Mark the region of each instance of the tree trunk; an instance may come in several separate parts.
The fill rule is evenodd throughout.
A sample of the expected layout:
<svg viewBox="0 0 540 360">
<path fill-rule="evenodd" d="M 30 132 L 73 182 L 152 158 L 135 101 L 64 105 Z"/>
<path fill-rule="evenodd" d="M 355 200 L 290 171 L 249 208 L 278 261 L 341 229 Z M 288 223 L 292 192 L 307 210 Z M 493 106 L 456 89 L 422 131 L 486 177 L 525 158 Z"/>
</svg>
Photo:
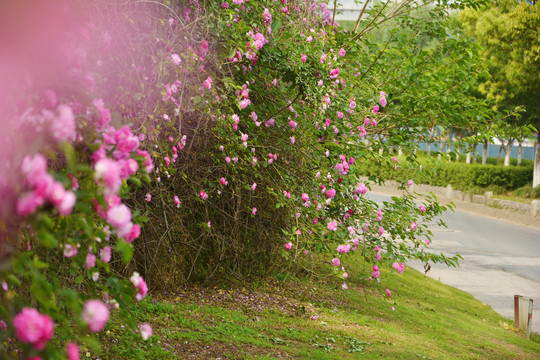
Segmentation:
<svg viewBox="0 0 540 360">
<path fill-rule="evenodd" d="M 482 160 L 482 165 L 486 165 L 487 161 L 488 146 L 488 142 L 486 140 L 483 145 Z"/>
<path fill-rule="evenodd" d="M 466 164 L 470 164 L 471 162 L 471 151 L 468 151 L 466 157 Z"/>
<path fill-rule="evenodd" d="M 427 156 L 430 157 L 431 153 L 431 143 L 427 143 Z"/>
<path fill-rule="evenodd" d="M 539 115 L 539 120 L 537 128 L 537 133 L 536 150 L 534 163 L 533 178 L 533 188 L 540 185 L 540 113 Z M 538 94 L 540 101 L 540 88 Z"/>
<path fill-rule="evenodd" d="M 518 150 L 517 161 L 517 165 L 520 165 L 522 160 L 522 142 L 519 142 Z"/>
<path fill-rule="evenodd" d="M 540 184 L 540 124 L 539 122 L 538 135 L 536 143 L 536 151 L 534 163 L 533 178 L 533 187 L 539 186 Z"/>
<path fill-rule="evenodd" d="M 476 145 L 475 146 L 472 152 L 472 163 L 476 163 L 477 159 L 475 158 L 477 158 Z"/>
<path fill-rule="evenodd" d="M 510 166 L 511 149 L 513 141 L 512 139 L 509 139 L 507 144 L 505 148 L 505 153 L 504 166 L 506 167 Z"/>
<path fill-rule="evenodd" d="M 497 159 L 497 164 L 498 164 L 501 158 L 503 150 L 505 150 L 505 146 L 503 141 L 499 150 L 499 151 Z"/>
<path fill-rule="evenodd" d="M 398 149 L 398 155 L 399 157 L 403 156 L 403 151 L 402 146 L 399 146 Z"/>
</svg>

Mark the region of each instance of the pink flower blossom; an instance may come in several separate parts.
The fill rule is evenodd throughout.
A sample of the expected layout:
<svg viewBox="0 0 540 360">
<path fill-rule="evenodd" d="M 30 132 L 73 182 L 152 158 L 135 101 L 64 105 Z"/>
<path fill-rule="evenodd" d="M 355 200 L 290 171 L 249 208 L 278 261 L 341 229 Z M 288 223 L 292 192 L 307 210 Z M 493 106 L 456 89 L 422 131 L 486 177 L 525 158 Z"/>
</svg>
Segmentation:
<svg viewBox="0 0 540 360">
<path fill-rule="evenodd" d="M 209 75 L 206 80 L 203 83 L 203 88 L 208 89 L 206 90 L 210 90 L 212 85 L 213 81 Z"/>
<path fill-rule="evenodd" d="M 84 268 L 87 270 L 88 270 L 94 267 L 95 265 L 96 260 L 96 256 L 89 252 L 86 257 L 85 262 Z"/>
<path fill-rule="evenodd" d="M 410 227 L 411 231 L 415 231 L 417 228 L 417 224 L 413 221 L 411 219 L 410 223 Z"/>
<path fill-rule="evenodd" d="M 291 138 L 290 136 L 291 144 L 295 144 L 295 142 L 296 140 L 294 136 L 292 136 Z"/>
<path fill-rule="evenodd" d="M 391 297 L 391 291 L 388 289 L 385 290 L 389 298 Z"/>
<path fill-rule="evenodd" d="M 354 192 L 356 194 L 363 194 L 367 193 L 368 189 L 364 183 L 359 183 L 356 188 Z"/>
<path fill-rule="evenodd" d="M 430 245 L 430 240 L 429 239 L 425 239 L 425 241 L 426 245 Z"/>
<path fill-rule="evenodd" d="M 337 221 L 338 220 L 334 220 L 330 222 L 327 225 L 328 230 L 332 231 L 336 231 L 338 226 Z"/>
<path fill-rule="evenodd" d="M 67 258 L 68 258 L 72 257 L 76 255 L 78 251 L 77 246 L 70 244 L 65 244 L 64 247 L 63 255 Z"/>
<path fill-rule="evenodd" d="M 346 55 L 346 51 L 342 48 L 341 48 L 338 53 L 340 55 L 338 56 L 344 57 Z"/>
<path fill-rule="evenodd" d="M 203 200 L 207 200 L 208 196 L 208 194 L 201 190 L 199 193 L 200 198 Z"/>
<path fill-rule="evenodd" d="M 412 186 L 414 183 L 415 182 L 411 179 L 410 178 L 407 182 L 408 187 L 409 186 Z"/>
<path fill-rule="evenodd" d="M 36 193 L 32 191 L 27 193 L 22 196 L 17 200 L 16 209 L 17 214 L 21 216 L 27 216 L 35 212 L 39 206 L 43 205 L 45 201 L 43 197 L 36 195 Z"/>
<path fill-rule="evenodd" d="M 400 263 L 394 262 L 392 266 L 396 271 L 397 269 L 398 274 L 400 274 L 404 272 L 405 267 L 404 263 Z"/>
<path fill-rule="evenodd" d="M 383 217 L 382 211 L 383 210 L 379 209 L 377 211 L 377 219 L 375 219 L 379 222 L 382 221 Z"/>
<path fill-rule="evenodd" d="M 351 245 L 349 244 L 345 245 L 339 245 L 337 248 L 338 253 L 342 254 L 346 253 L 351 249 Z"/>
<path fill-rule="evenodd" d="M 105 326 L 108 321 L 109 317 L 109 310 L 105 304 L 99 300 L 90 300 L 85 302 L 82 314 L 83 321 L 88 325 L 89 330 L 96 333 L 102 330 Z"/>
<path fill-rule="evenodd" d="M 379 112 L 379 106 L 377 105 L 376 104 L 373 108 L 372 113 L 375 114 Z"/>
<path fill-rule="evenodd" d="M 111 259 L 112 252 L 110 246 L 107 246 L 100 250 L 100 258 L 104 263 L 108 263 Z"/>
<path fill-rule="evenodd" d="M 152 329 L 150 325 L 146 323 L 142 323 L 144 324 L 139 325 L 139 330 L 143 339 L 143 340 L 147 340 L 148 338 L 152 336 Z"/>
<path fill-rule="evenodd" d="M 94 165 L 95 175 L 95 180 L 98 182 L 103 182 L 105 189 L 105 193 L 109 195 L 113 195 L 117 193 L 121 185 L 122 181 L 120 177 L 120 168 L 117 162 L 113 160 L 105 158 L 100 160 Z"/>
<path fill-rule="evenodd" d="M 38 180 L 47 174 L 47 162 L 44 156 L 38 153 L 34 157 L 26 156 L 24 158 L 21 165 L 21 171 L 24 176 L 25 174 L 25 180 L 29 185 L 36 186 Z"/>
<path fill-rule="evenodd" d="M 293 243 L 289 242 L 285 244 L 285 248 L 288 250 L 290 250 L 292 248 L 292 244 Z"/>
<path fill-rule="evenodd" d="M 227 180 L 223 177 L 220 178 L 220 183 L 225 186 L 228 184 Z"/>
<path fill-rule="evenodd" d="M 46 344 L 52 337 L 54 329 L 54 324 L 51 318 L 47 315 L 41 314 L 34 308 L 25 308 L 13 318 L 13 323 L 18 339 L 24 342 L 32 344 L 36 350 L 43 350 Z"/>
<path fill-rule="evenodd" d="M 174 201 L 176 205 L 177 208 L 180 208 L 181 202 L 178 196 L 176 194 L 174 197 Z"/>
<path fill-rule="evenodd" d="M 348 273 L 346 272 L 344 272 L 342 276 L 343 276 L 344 279 L 347 279 L 348 277 Z"/>
<path fill-rule="evenodd" d="M 373 278 L 378 278 L 380 275 L 379 267 L 375 265 L 374 265 L 372 269 L 373 270 L 372 275 Z"/>
<path fill-rule="evenodd" d="M 386 98 L 381 98 L 380 100 L 380 104 L 383 108 L 384 107 L 387 105 L 387 101 Z"/>
<path fill-rule="evenodd" d="M 330 77 L 332 80 L 337 78 L 339 76 L 340 70 L 339 68 L 335 68 L 330 71 Z"/>
<path fill-rule="evenodd" d="M 320 58 L 320 63 L 324 63 L 326 60 L 327 56 L 326 54 L 322 54 Z"/>
<path fill-rule="evenodd" d="M 331 189 L 327 191 L 326 190 L 326 194 L 328 198 L 334 198 L 336 194 L 336 190 L 335 189 Z"/>
<path fill-rule="evenodd" d="M 349 289 L 348 288 L 348 287 L 346 283 L 343 283 L 342 285 L 342 289 L 345 290 Z"/>
<path fill-rule="evenodd" d="M 76 201 L 76 197 L 74 193 L 70 191 L 66 191 L 60 203 L 56 205 L 56 207 L 60 215 L 65 216 L 71 213 L 73 208 Z"/>
<path fill-rule="evenodd" d="M 152 198 L 151 194 L 147 193 L 145 196 L 145 198 L 146 202 L 150 202 Z"/>
<path fill-rule="evenodd" d="M 249 99 L 243 99 L 239 101 L 239 105 L 241 109 L 244 109 L 251 104 L 251 100 Z"/>
<path fill-rule="evenodd" d="M 272 16 L 269 12 L 268 8 L 265 8 L 265 9 L 262 15 L 263 19 L 265 24 L 268 25 L 270 24 L 272 19 Z"/>
<path fill-rule="evenodd" d="M 384 227 L 380 226 L 382 227 L 379 227 L 378 234 L 380 236 L 382 236 L 384 232 Z"/>
<path fill-rule="evenodd" d="M 65 141 L 74 141 L 76 136 L 75 119 L 71 107 L 67 105 L 62 104 L 57 107 L 58 115 L 59 116 L 51 118 L 50 130 L 54 139 L 58 142 Z"/>
<path fill-rule="evenodd" d="M 420 204 L 419 209 L 421 212 L 425 212 L 426 211 L 426 207 L 423 205 L 421 205 Z"/>
<path fill-rule="evenodd" d="M 364 126 L 369 126 L 371 122 L 372 121 L 368 118 L 365 118 L 364 122 Z"/>
<path fill-rule="evenodd" d="M 332 264 L 337 267 L 341 265 L 341 263 L 339 259 L 340 258 L 336 258 L 332 259 Z"/>
<path fill-rule="evenodd" d="M 113 227 L 117 228 L 121 228 L 127 224 L 131 221 L 131 210 L 124 204 L 120 204 L 110 208 L 107 212 L 107 220 Z"/>
<path fill-rule="evenodd" d="M 269 128 L 270 127 L 274 126 L 275 122 L 276 121 L 272 118 L 270 119 L 265 122 L 265 126 Z"/>
<path fill-rule="evenodd" d="M 146 172 L 151 173 L 153 170 L 153 164 L 152 160 L 147 151 L 143 150 L 137 150 L 137 154 L 138 156 L 142 156 L 144 159 L 144 164 Z"/>
<path fill-rule="evenodd" d="M 256 187 L 257 187 L 257 183 L 254 182 L 251 187 L 250 186 L 251 191 L 255 191 Z"/>
<path fill-rule="evenodd" d="M 138 272 L 134 272 L 132 276 L 130 277 L 130 281 L 133 285 L 137 291 L 136 298 L 139 302 L 140 301 L 145 297 L 148 292 L 148 288 L 146 283 L 142 277 L 140 276 Z"/>
<path fill-rule="evenodd" d="M 253 207 L 252 211 L 252 215 L 255 216 L 257 212 L 257 208 L 255 207 Z"/>
<path fill-rule="evenodd" d="M 307 59 L 307 55 L 306 54 L 302 54 L 301 57 L 302 62 L 304 62 L 305 63 Z"/>
<path fill-rule="evenodd" d="M 128 234 L 122 237 L 124 237 L 126 241 L 126 242 L 130 243 L 140 236 L 141 230 L 140 226 L 137 224 L 133 224 L 130 228 L 130 230 Z"/>
<path fill-rule="evenodd" d="M 174 65 L 180 65 L 181 61 L 181 59 L 179 55 L 175 53 L 176 54 L 172 54 L 171 57 L 172 61 Z"/>
<path fill-rule="evenodd" d="M 68 360 L 79 360 L 80 358 L 80 352 L 79 348 L 75 343 L 71 342 L 69 342 L 66 346 L 66 351 L 68 356 Z"/>
</svg>

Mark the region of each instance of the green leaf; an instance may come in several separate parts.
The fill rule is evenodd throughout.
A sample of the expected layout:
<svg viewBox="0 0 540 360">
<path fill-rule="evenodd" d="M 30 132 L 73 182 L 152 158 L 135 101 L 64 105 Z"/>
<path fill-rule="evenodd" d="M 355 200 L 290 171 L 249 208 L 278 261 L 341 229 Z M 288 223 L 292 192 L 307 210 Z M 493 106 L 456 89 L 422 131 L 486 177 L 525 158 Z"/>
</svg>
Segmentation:
<svg viewBox="0 0 540 360">
<path fill-rule="evenodd" d="M 126 264 L 131 260 L 133 252 L 133 248 L 131 244 L 128 243 L 123 240 L 119 240 L 115 246 L 115 250 L 121 254 L 124 264 Z"/>
<path fill-rule="evenodd" d="M 276 20 L 272 22 L 271 29 L 274 34 L 281 28 L 282 24 L 283 23 L 279 20 Z"/>
<path fill-rule="evenodd" d="M 68 170 L 71 171 L 75 168 L 76 164 L 75 154 L 75 150 L 72 144 L 68 142 L 60 142 L 59 147 L 62 151 L 66 159 L 67 164 L 68 166 Z"/>
<path fill-rule="evenodd" d="M 57 246 L 58 244 L 58 242 L 54 236 L 50 233 L 46 231 L 41 231 L 39 235 L 39 237 L 44 246 L 48 248 L 53 248 Z"/>
</svg>

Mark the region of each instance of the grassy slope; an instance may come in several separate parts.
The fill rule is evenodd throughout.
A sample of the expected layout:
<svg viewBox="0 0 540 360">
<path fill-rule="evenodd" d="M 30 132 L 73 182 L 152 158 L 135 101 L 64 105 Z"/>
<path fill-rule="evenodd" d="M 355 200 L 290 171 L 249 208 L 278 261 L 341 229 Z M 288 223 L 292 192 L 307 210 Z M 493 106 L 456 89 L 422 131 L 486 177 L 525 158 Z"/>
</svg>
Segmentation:
<svg viewBox="0 0 540 360">
<path fill-rule="evenodd" d="M 540 358 L 540 338 L 536 335 L 530 340 L 510 329 L 509 322 L 468 294 L 431 279 L 411 269 L 407 269 L 403 275 L 383 271 L 381 284 L 358 279 L 348 279 L 349 290 L 343 291 L 339 279 L 331 277 L 315 282 L 305 279 L 292 278 L 268 281 L 257 285 L 255 290 L 192 288 L 171 295 L 148 298 L 133 309 L 137 321 L 150 323 L 154 329 L 154 336 L 144 343 L 137 334 L 127 333 L 116 324 L 109 325 L 104 336 L 108 348 L 102 359 L 132 359 L 136 353 L 143 354 L 144 359 L 272 359 L 276 358 L 315 359 L 534 359 Z M 362 263 L 347 267 L 350 273 L 361 273 Z M 119 336 L 129 342 L 129 346 L 118 345 Z M 388 299 L 384 290 L 388 286 L 392 291 L 392 298 Z M 309 318 L 318 315 L 316 321 Z"/>
</svg>

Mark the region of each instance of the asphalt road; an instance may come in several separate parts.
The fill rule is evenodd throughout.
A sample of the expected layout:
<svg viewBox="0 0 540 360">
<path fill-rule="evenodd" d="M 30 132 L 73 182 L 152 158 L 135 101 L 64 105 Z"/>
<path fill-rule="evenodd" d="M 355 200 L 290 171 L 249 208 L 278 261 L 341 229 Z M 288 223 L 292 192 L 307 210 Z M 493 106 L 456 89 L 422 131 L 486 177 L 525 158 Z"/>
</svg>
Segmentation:
<svg viewBox="0 0 540 360">
<path fill-rule="evenodd" d="M 451 286 L 458 288 L 471 294 L 484 303 L 488 304 L 497 312 L 509 319 L 514 318 L 513 295 L 522 295 L 534 299 L 532 326 L 533 332 L 540 333 L 540 230 L 514 224 L 455 209 L 455 212 L 448 212 L 442 216 L 449 228 L 432 228 L 435 236 L 430 247 L 432 251 L 449 255 L 461 254 L 464 259 L 459 268 L 449 268 L 444 265 L 433 264 L 429 276 Z M 368 198 L 379 203 L 390 200 L 390 196 L 371 192 Z M 417 261 L 408 265 L 423 272 L 423 265 Z"/>
</svg>

